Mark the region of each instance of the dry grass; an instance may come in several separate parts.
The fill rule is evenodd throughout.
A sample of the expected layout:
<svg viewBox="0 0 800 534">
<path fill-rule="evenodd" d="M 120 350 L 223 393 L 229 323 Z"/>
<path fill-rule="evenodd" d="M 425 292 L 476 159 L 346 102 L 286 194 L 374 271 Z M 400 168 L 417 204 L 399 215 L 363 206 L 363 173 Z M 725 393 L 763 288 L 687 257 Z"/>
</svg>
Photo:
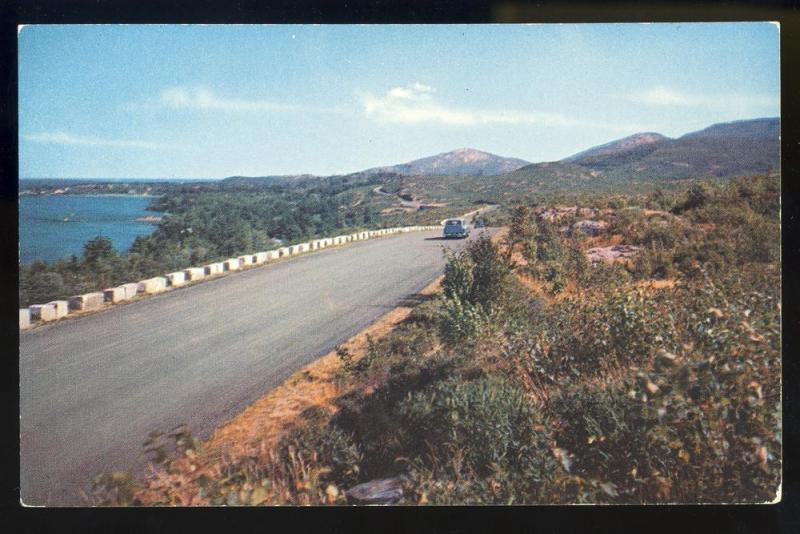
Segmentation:
<svg viewBox="0 0 800 534">
<path fill-rule="evenodd" d="M 671 289 L 675 287 L 676 281 L 673 279 L 665 279 L 663 280 L 645 280 L 639 281 L 636 285 L 636 287 L 641 289 L 650 290 Z"/>
</svg>

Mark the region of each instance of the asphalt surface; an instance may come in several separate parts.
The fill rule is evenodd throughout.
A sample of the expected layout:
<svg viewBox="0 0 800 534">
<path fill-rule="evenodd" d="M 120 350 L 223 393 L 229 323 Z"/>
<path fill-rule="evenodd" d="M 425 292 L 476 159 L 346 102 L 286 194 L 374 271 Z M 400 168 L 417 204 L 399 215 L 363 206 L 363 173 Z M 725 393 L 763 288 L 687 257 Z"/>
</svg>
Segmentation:
<svg viewBox="0 0 800 534">
<path fill-rule="evenodd" d="M 86 504 L 79 491 L 86 491 L 93 476 L 102 471 L 127 470 L 140 474 L 143 466 L 142 444 L 151 431 L 166 431 L 185 423 L 201 439 L 303 366 L 326 353 L 419 290 L 444 271 L 443 247 L 462 247 L 464 242 L 438 240 L 439 231 L 409 233 L 373 239 L 269 264 L 76 319 L 70 319 L 22 333 L 20 340 L 21 496 L 25 505 L 69 506 Z"/>
</svg>

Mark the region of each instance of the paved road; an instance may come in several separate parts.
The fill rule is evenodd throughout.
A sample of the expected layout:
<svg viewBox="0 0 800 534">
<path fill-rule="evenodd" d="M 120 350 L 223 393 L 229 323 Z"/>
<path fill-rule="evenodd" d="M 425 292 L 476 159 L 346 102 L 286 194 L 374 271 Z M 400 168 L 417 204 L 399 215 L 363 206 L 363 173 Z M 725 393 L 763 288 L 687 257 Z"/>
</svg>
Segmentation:
<svg viewBox="0 0 800 534">
<path fill-rule="evenodd" d="M 104 470 L 141 470 L 141 445 L 151 430 L 166 431 L 185 422 L 201 438 L 293 373 L 374 321 L 404 298 L 419 291 L 443 271 L 442 245 L 459 247 L 464 243 L 438 240 L 439 231 L 411 233 L 365 241 L 267 265 L 80 318 L 46 326 L 22 334 L 20 350 L 21 401 L 21 491 L 23 502 L 32 505 L 81 505 L 78 488 L 87 488 L 92 475 Z"/>
</svg>

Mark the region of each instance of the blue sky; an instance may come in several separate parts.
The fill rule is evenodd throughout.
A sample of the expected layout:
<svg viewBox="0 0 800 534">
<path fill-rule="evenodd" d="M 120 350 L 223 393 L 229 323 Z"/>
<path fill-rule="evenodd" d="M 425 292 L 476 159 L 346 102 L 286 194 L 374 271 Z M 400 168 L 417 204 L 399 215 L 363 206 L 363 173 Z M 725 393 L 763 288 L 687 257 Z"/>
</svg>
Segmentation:
<svg viewBox="0 0 800 534">
<path fill-rule="evenodd" d="M 779 115 L 779 29 L 771 23 L 703 23 L 699 24 L 606 24 L 391 26 L 122 26 L 25 26 L 19 33 L 20 177 L 213 177 L 302 173 L 333 174 L 398 163 L 466 146 L 535 162 L 557 160 L 592 146 L 644 130 L 676 137 L 716 122 Z"/>
</svg>

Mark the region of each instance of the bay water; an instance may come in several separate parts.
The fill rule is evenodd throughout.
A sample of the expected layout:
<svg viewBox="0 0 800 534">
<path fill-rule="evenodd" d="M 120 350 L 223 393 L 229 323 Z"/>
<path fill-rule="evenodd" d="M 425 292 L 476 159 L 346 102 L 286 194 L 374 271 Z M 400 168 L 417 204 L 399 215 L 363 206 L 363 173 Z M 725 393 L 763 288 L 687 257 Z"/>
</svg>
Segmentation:
<svg viewBox="0 0 800 534">
<path fill-rule="evenodd" d="M 153 201 L 153 196 L 115 195 L 93 195 L 89 196 L 67 195 L 37 195 L 33 196 L 20 196 L 19 201 L 19 249 L 21 264 L 29 264 L 35 260 L 56 261 L 74 254 L 81 258 L 85 242 L 100 235 L 110 238 L 118 253 L 128 250 L 137 236 L 151 234 L 156 228 L 157 223 L 137 221 L 139 217 L 158 216 L 162 214 L 145 209 Z"/>
</svg>

